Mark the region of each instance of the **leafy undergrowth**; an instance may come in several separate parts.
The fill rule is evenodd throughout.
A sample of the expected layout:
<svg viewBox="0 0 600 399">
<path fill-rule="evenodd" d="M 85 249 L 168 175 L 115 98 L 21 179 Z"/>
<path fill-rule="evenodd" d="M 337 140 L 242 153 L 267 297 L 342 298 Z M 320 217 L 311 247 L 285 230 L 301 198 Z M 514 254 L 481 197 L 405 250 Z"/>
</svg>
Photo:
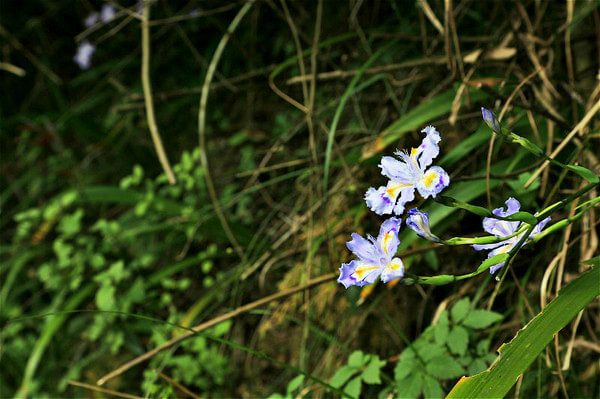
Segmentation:
<svg viewBox="0 0 600 399">
<path fill-rule="evenodd" d="M 497 351 L 587 268 L 598 252 L 598 183 L 552 214 L 552 232 L 521 250 L 497 276 L 485 272 L 445 285 L 408 285 L 418 278 L 346 289 L 335 282 L 340 265 L 353 259 L 345 244 L 353 232 L 376 235 L 382 220 L 365 206 L 364 192 L 386 183 L 377 166 L 382 156 L 420 144 L 424 127 L 434 125 L 442 136 L 437 164 L 449 173 L 451 184 L 441 193 L 455 202 L 417 198 L 409 205 L 428 212 L 432 230 L 442 238 L 483 236 L 482 217 L 470 211 L 502 207 L 507 198 L 516 197 L 529 216 L 588 187 L 599 172 L 599 57 L 600 9 L 597 2 L 441 2 L 361 1 L 151 2 L 149 72 L 157 128 L 176 183 L 171 185 L 156 152 L 144 97 L 140 8 L 133 1 L 114 3 L 114 16 L 100 3 L 3 4 L 0 26 L 3 48 L 0 107 L 1 182 L 0 397 L 96 397 L 99 388 L 142 397 L 442 397 L 463 377 L 483 372 L 497 357 Z M 514 384 L 510 397 L 598 397 L 598 316 L 596 300 L 565 327 Z M 467 247 L 431 245 L 402 224 L 399 251 L 407 276 L 466 275 L 475 272 L 487 255 Z M 492 109 L 501 120 L 505 135 L 496 137 L 481 120 L 481 106 Z M 94 48 L 86 65 L 72 59 L 86 41 Z M 163 349 L 119 372 L 119 367 L 159 346 Z M 557 161 L 546 167 L 536 148 Z M 98 11 L 94 25 L 86 29 L 84 19 Z M 197 335 L 188 328 L 202 325 Z"/>
</svg>

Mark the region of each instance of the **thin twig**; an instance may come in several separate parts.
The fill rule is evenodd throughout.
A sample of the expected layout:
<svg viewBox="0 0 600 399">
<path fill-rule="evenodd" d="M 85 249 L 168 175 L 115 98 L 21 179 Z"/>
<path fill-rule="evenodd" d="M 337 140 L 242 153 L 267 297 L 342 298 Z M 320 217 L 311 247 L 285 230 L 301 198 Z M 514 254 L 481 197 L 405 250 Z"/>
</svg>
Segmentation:
<svg viewBox="0 0 600 399">
<path fill-rule="evenodd" d="M 196 334 L 222 322 L 230 319 L 273 301 L 289 296 L 302 291 L 307 288 L 313 287 L 328 282 L 332 281 L 337 277 L 337 273 L 330 273 L 312 280 L 303 285 L 279 292 L 242 306 L 234 310 L 200 324 L 191 328 L 194 331 L 188 331 L 166 342 L 126 363 L 98 380 L 97 385 L 102 385 L 140 363 L 171 347 Z"/>
<path fill-rule="evenodd" d="M 149 74 L 150 65 L 150 39 L 148 22 L 150 15 L 150 1 L 144 1 L 144 10 L 141 21 L 142 41 L 142 66 L 141 75 L 145 104 L 148 125 L 156 152 L 162 167 L 167 177 L 170 184 L 176 184 L 176 179 L 171 167 L 163 146 L 156 122 L 155 117 L 153 103 L 151 86 Z"/>
<path fill-rule="evenodd" d="M 206 115 L 207 101 L 211 83 L 218 63 L 227 44 L 231 36 L 236 29 L 242 19 L 254 3 L 254 0 L 247 1 L 234 18 L 219 43 L 216 49 L 207 71 L 202 90 L 199 108 L 198 121 L 198 125 L 200 149 L 200 157 L 201 163 L 205 171 L 204 175 L 211 200 L 221 224 L 228 238 L 238 255 L 243 259 L 244 255 L 242 250 L 229 225 L 218 200 L 210 172 L 207 156 L 207 151 L 205 138 L 206 132 Z"/>
<path fill-rule="evenodd" d="M 107 394 L 119 397 L 130 399 L 145 399 L 142 397 L 116 391 L 111 389 L 103 388 L 97 386 L 76 381 L 69 381 L 68 384 L 74 386 L 87 389 L 93 391 Z"/>
<path fill-rule="evenodd" d="M 195 399 L 201 399 L 201 396 L 197 395 L 181 384 L 158 370 L 152 370 L 156 373 L 162 378 L 170 384 L 174 386 L 181 391 L 187 395 Z"/>
</svg>

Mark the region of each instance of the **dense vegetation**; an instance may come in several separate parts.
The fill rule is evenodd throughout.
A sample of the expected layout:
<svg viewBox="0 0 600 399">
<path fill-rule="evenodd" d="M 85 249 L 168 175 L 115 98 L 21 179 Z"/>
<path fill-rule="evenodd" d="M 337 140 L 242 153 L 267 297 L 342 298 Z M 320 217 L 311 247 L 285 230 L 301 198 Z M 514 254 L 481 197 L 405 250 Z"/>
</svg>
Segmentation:
<svg viewBox="0 0 600 399">
<path fill-rule="evenodd" d="M 461 0 L 237 1 L 79 2 L 75 1 L 0 2 L 0 133 L 0 235 L 0 396 L 5 397 L 307 397 L 442 397 L 464 376 L 478 374 L 497 359 L 497 351 L 572 282 L 583 293 L 583 273 L 598 262 L 598 187 L 600 135 L 600 9 L 598 1 L 556 2 L 552 0 L 481 1 Z M 428 211 L 433 232 L 442 238 L 483 236 L 482 216 L 514 196 L 529 217 L 562 199 L 569 199 L 552 213 L 550 224 L 565 221 L 539 240 L 526 246 L 497 274 L 483 273 L 459 281 L 410 278 L 346 289 L 336 282 L 340 265 L 353 259 L 346 246 L 352 232 L 376 235 L 383 219 L 365 207 L 364 192 L 387 182 L 378 169 L 381 156 L 420 145 L 426 125 L 434 125 L 442 136 L 437 162 L 451 177 L 443 198 L 416 198 L 409 206 Z M 600 318 L 597 299 L 574 317 L 539 353 L 509 393 L 509 397 L 599 397 Z M 462 275 L 475 272 L 487 255 L 468 246 L 448 246 L 423 240 L 402 224 L 399 251 L 407 276 Z M 482 121 L 481 106 L 494 110 L 504 129 L 498 136 Z M 157 347 L 161 348 L 125 370 L 117 368 Z M 547 165 L 537 148 L 557 162 Z"/>
</svg>

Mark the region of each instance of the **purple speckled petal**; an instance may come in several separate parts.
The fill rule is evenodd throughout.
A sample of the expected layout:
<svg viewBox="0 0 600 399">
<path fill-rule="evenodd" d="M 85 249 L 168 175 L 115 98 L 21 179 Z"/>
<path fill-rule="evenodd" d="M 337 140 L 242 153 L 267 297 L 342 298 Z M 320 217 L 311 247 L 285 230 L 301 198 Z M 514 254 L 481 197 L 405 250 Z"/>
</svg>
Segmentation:
<svg viewBox="0 0 600 399">
<path fill-rule="evenodd" d="M 427 170 L 423 176 L 419 181 L 416 186 L 419 192 L 423 198 L 428 198 L 430 195 L 434 198 L 445 188 L 449 185 L 450 179 L 446 171 L 442 168 L 438 166 L 433 166 Z"/>
<path fill-rule="evenodd" d="M 494 249 L 502 245 L 504 245 L 507 243 L 505 242 L 497 242 L 499 243 L 483 244 L 473 244 L 472 247 L 476 250 L 485 250 Z"/>
<path fill-rule="evenodd" d="M 380 257 L 378 251 L 376 247 L 373 243 L 356 233 L 351 234 L 352 240 L 347 242 L 347 246 L 349 250 L 353 252 L 359 259 L 366 262 L 377 263 Z"/>
<path fill-rule="evenodd" d="M 502 254 L 509 252 L 512 248 L 514 246 L 515 242 L 510 242 L 510 243 L 500 246 L 489 253 L 487 259 L 497 255 Z M 489 268 L 490 273 L 493 274 L 498 270 L 504 266 L 505 262 L 501 262 L 501 263 L 494 265 Z"/>
<path fill-rule="evenodd" d="M 421 131 L 426 134 L 426 135 L 418 149 L 420 154 L 419 159 L 419 165 L 422 171 L 426 171 L 425 170 L 439 154 L 440 151 L 438 143 L 442 140 L 439 133 L 433 126 L 428 126 Z"/>
<path fill-rule="evenodd" d="M 400 190 L 400 197 L 396 205 L 393 210 L 394 214 L 398 215 L 402 215 L 405 209 L 405 204 L 413 200 L 415 196 L 414 197 L 415 190 L 414 186 L 408 186 Z"/>
<path fill-rule="evenodd" d="M 377 238 L 377 243 L 378 245 L 386 256 L 386 263 L 395 255 L 397 249 L 400 242 L 398 238 L 398 233 L 399 233 L 402 221 L 400 218 L 391 217 L 382 223 L 379 234 Z"/>
<path fill-rule="evenodd" d="M 389 156 L 383 156 L 379 165 L 379 166 L 383 175 L 391 179 L 401 182 L 411 182 L 413 179 L 413 174 L 411 170 L 406 163 Z"/>
<path fill-rule="evenodd" d="M 387 214 L 391 214 L 394 208 L 395 198 L 390 195 L 387 191 L 387 186 L 381 186 L 377 189 L 370 187 L 365 195 L 365 201 L 369 209 L 379 215 Z"/>
<path fill-rule="evenodd" d="M 408 211 L 409 216 L 406 220 L 407 226 L 417 233 L 420 237 L 430 241 L 439 242 L 440 238 L 431 233 L 429 223 L 428 214 L 420 211 L 416 207 Z"/>
<path fill-rule="evenodd" d="M 352 277 L 352 275 L 358 265 L 359 261 L 358 260 L 354 260 L 347 264 L 342 264 L 339 270 L 340 271 L 340 275 L 337 282 L 341 284 L 346 288 L 348 288 L 353 285 L 356 285 L 356 279 Z"/>
</svg>

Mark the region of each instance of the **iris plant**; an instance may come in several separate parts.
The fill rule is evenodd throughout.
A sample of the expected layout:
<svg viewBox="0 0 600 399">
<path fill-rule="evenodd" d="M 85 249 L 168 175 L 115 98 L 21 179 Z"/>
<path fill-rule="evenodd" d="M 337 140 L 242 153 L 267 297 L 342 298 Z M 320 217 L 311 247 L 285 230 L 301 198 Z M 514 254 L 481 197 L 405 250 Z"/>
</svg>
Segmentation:
<svg viewBox="0 0 600 399">
<path fill-rule="evenodd" d="M 343 264 L 340 270 L 340 276 L 337 281 L 342 284 L 347 288 L 353 285 L 362 286 L 374 283 L 380 275 L 383 283 L 400 278 L 404 276 L 404 265 L 400 258 L 394 257 L 400 242 L 398 238 L 398 233 L 400 229 L 401 219 L 393 217 L 385 221 L 381 226 L 377 240 L 369 235 L 365 238 L 356 233 L 351 234 L 352 240 L 347 243 L 348 249 L 354 253 L 358 259 L 353 260 L 347 264 Z"/>
<path fill-rule="evenodd" d="M 522 228 L 522 222 L 516 221 L 508 221 L 489 217 L 483 218 L 483 227 L 485 231 L 499 238 L 507 237 L 512 235 Z M 473 248 L 477 250 L 492 250 L 488 255 L 488 259 L 494 256 L 508 253 L 522 240 L 525 231 L 504 241 L 490 244 L 474 244 Z M 520 202 L 514 198 L 510 197 L 505 202 L 507 208 L 505 211 L 502 207 L 492 210 L 493 214 L 500 217 L 506 217 L 520 211 Z M 551 218 L 547 217 L 538 223 L 527 238 L 521 245 L 524 245 L 542 231 Z M 505 262 L 490 266 L 490 273 L 494 273 L 503 266 Z"/>
<path fill-rule="evenodd" d="M 439 153 L 439 143 L 441 139 L 439 132 L 431 125 L 422 130 L 426 135 L 419 147 L 411 149 L 410 153 L 399 151 L 395 153 L 401 160 L 388 156 L 383 156 L 379 166 L 383 175 L 389 178 L 387 185 L 377 188 L 370 187 L 365 195 L 366 204 L 371 210 L 380 215 L 391 214 L 401 215 L 404 211 L 406 203 L 414 199 L 414 193 L 416 189 L 423 198 L 434 197 L 446 187 L 450 181 L 448 174 L 439 166 L 430 166 Z"/>
</svg>

